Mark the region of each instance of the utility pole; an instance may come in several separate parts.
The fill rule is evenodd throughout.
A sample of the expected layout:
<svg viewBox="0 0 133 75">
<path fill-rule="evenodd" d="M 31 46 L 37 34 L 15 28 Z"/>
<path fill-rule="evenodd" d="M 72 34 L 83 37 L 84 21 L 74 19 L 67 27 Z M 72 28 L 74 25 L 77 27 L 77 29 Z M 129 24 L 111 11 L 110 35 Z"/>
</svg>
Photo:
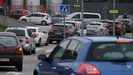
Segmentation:
<svg viewBox="0 0 133 75">
<path fill-rule="evenodd" d="M 81 27 L 82 25 L 81 33 L 81 37 L 85 36 L 84 35 L 84 30 L 83 32 L 84 28 L 84 13 L 83 15 L 84 9 L 84 0 L 80 0 L 82 1 L 81 4 Z"/>
<path fill-rule="evenodd" d="M 115 36 L 115 12 L 113 15 L 113 36 Z M 113 0 L 113 10 L 115 10 L 115 0 Z"/>
</svg>

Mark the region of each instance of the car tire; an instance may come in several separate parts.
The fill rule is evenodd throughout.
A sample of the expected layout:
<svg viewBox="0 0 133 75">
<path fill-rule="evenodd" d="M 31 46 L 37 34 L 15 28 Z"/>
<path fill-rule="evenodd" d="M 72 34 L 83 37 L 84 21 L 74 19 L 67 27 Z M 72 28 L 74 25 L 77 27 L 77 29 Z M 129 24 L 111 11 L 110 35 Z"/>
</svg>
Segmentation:
<svg viewBox="0 0 133 75">
<path fill-rule="evenodd" d="M 35 47 L 32 51 L 32 54 L 35 54 L 36 53 L 36 49 Z"/>
<path fill-rule="evenodd" d="M 25 19 L 20 20 L 23 22 L 27 22 L 27 20 Z"/>
<path fill-rule="evenodd" d="M 40 47 L 41 45 L 41 39 L 39 39 L 37 46 Z"/>
<path fill-rule="evenodd" d="M 51 45 L 53 41 L 51 40 L 49 40 L 49 42 Z"/>
<path fill-rule="evenodd" d="M 17 65 L 14 67 L 18 70 L 16 71 L 22 71 L 23 69 L 23 65 L 21 64 Z"/>
<path fill-rule="evenodd" d="M 49 40 L 47 38 L 45 45 L 49 45 Z"/>
<path fill-rule="evenodd" d="M 46 21 L 42 21 L 41 24 L 42 25 L 46 25 L 47 24 Z"/>
</svg>

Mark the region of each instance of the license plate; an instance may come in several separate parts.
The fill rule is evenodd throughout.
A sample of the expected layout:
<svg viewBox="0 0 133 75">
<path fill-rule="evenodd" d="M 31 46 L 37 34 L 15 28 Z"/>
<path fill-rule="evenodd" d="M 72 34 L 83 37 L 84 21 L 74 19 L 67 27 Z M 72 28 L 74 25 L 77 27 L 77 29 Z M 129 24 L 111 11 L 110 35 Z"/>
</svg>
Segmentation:
<svg viewBox="0 0 133 75">
<path fill-rule="evenodd" d="M 61 33 L 54 33 L 57 35 L 61 35 Z"/>
<path fill-rule="evenodd" d="M 5 62 L 9 62 L 9 58 L 0 58 L 0 61 Z"/>
</svg>

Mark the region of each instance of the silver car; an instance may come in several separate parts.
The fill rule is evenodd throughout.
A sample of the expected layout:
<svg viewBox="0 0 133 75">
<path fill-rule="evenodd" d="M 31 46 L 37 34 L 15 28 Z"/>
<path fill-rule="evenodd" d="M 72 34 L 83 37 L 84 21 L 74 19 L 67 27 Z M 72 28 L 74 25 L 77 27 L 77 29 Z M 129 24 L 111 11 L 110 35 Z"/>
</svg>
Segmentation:
<svg viewBox="0 0 133 75">
<path fill-rule="evenodd" d="M 32 36 L 32 32 L 26 28 L 24 27 L 10 27 L 12 28 L 8 28 L 4 31 L 7 32 L 14 32 L 17 36 L 18 37 L 24 51 L 24 53 L 28 54 L 29 56 L 31 53 L 35 53 L 36 51 L 35 40 Z"/>
</svg>

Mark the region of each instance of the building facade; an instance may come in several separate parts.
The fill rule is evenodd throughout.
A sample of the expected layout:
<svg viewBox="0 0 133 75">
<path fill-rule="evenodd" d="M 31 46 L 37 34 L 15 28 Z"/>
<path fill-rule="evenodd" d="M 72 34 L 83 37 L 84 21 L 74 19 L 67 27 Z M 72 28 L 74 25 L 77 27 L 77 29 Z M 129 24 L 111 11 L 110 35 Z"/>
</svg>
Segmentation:
<svg viewBox="0 0 133 75">
<path fill-rule="evenodd" d="M 108 11 L 113 9 L 113 0 L 84 0 L 84 11 L 87 12 L 94 12 L 99 13 L 102 15 L 102 19 L 103 18 L 107 19 L 105 18 L 112 19 L 112 17 L 113 17 L 111 13 L 108 13 L 110 12 Z M 116 17 L 121 14 L 126 13 L 130 15 L 133 15 L 133 7 L 132 9 L 133 5 L 133 0 L 115 0 L 115 10 L 116 8 L 119 12 L 120 13 L 116 14 Z M 81 11 L 81 4 L 81 0 L 63 0 L 64 5 L 65 4 L 69 4 L 70 6 L 71 13 L 72 12 Z M 75 5 L 78 5 L 76 4 L 80 5 L 79 7 L 75 7 Z"/>
</svg>

